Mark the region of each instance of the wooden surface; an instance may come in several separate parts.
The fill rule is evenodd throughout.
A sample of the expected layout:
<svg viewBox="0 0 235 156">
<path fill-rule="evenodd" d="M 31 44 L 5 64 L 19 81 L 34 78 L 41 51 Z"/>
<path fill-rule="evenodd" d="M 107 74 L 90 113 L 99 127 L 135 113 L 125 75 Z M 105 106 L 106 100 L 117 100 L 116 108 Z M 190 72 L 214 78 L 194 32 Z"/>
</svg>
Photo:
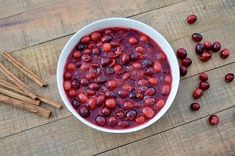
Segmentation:
<svg viewBox="0 0 235 156">
<path fill-rule="evenodd" d="M 175 50 L 181 47 L 186 48 L 194 64 L 190 67 L 188 75 L 181 80 L 178 94 L 171 108 L 157 123 L 141 131 L 129 134 L 110 134 L 97 131 L 86 126 L 73 117 L 67 109 L 58 110 L 46 105 L 42 106 L 52 111 L 51 119 L 45 119 L 12 107 L 0 104 L 0 156 L 17 155 L 122 155 L 134 156 L 139 155 L 175 155 L 179 156 L 188 155 L 212 155 L 231 156 L 235 154 L 235 83 L 226 84 L 223 79 L 226 72 L 234 72 L 235 64 L 235 43 L 235 0 L 123 0 L 21 0 L 0 0 L 0 49 L 11 51 L 13 56 L 46 80 L 50 87 L 46 89 L 41 89 L 0 56 L 0 60 L 4 64 L 37 93 L 53 97 L 61 102 L 57 89 L 55 76 L 57 63 L 61 50 L 70 37 L 80 28 L 95 20 L 108 17 L 127 17 L 142 21 L 152 26 L 165 36 Z M 219 40 L 224 48 L 230 49 L 231 55 L 227 60 L 221 60 L 218 54 L 213 55 L 213 59 L 207 63 L 201 63 L 195 54 L 193 47 L 196 44 L 192 42 L 190 37 L 193 32 L 201 32 L 206 40 L 215 41 Z M 194 101 L 191 97 L 191 92 L 198 84 L 198 74 L 203 71 L 207 71 L 211 87 L 199 101 L 202 105 L 200 111 L 191 113 L 189 106 Z M 207 119 L 210 114 L 217 114 L 221 121 L 219 125 L 214 127 L 208 125 Z M 198 15 L 198 21 L 193 25 L 186 24 L 185 19 L 191 13 Z M 5 79 L 1 72 L 0 77 Z"/>
</svg>

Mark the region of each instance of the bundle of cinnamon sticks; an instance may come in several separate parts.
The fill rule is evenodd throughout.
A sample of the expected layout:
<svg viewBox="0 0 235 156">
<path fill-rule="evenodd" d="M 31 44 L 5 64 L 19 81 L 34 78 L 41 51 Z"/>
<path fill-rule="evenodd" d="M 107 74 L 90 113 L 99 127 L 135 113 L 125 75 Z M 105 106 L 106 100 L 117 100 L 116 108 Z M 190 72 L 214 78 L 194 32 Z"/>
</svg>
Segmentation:
<svg viewBox="0 0 235 156">
<path fill-rule="evenodd" d="M 46 103 L 54 107 L 59 109 L 62 108 L 62 105 L 56 101 L 48 97 L 46 97 L 39 95 L 35 93 L 23 82 L 18 78 L 1 63 L 0 64 L 0 71 L 13 83 L 10 83 L 6 81 L 0 79 L 0 102 L 6 104 L 14 106 L 36 114 L 42 116 L 46 118 L 50 118 L 51 111 L 41 107 L 40 104 L 42 102 Z M 47 83 L 18 61 L 8 52 L 3 51 L 3 57 L 11 63 L 26 76 L 34 82 L 39 86 L 42 87 L 46 87 Z"/>
</svg>

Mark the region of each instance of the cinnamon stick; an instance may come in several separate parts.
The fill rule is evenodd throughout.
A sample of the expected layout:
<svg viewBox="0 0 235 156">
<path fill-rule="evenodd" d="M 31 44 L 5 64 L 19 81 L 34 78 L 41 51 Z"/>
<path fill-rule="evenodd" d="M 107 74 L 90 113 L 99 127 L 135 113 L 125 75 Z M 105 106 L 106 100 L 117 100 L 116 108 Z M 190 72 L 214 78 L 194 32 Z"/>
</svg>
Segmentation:
<svg viewBox="0 0 235 156">
<path fill-rule="evenodd" d="M 28 97 L 20 94 L 18 93 L 16 93 L 12 91 L 2 88 L 0 88 L 0 93 L 1 93 L 10 97 L 23 101 L 27 102 L 31 104 L 38 105 L 40 104 L 40 101 L 35 100 Z"/>
<path fill-rule="evenodd" d="M 38 85 L 41 87 L 43 87 L 47 86 L 47 83 L 44 81 L 30 70 L 14 58 L 11 54 L 7 52 L 3 52 L 3 57 L 9 61 L 11 63 L 22 72 L 29 78 L 33 81 Z"/>
<path fill-rule="evenodd" d="M 27 86 L 19 79 L 12 73 L 7 69 L 6 69 L 2 63 L 0 63 L 0 69 L 9 80 L 13 82 L 17 87 L 18 85 L 18 88 L 22 90 L 30 96 L 31 98 L 35 99 L 38 97 L 30 90 L 31 89 Z"/>
<path fill-rule="evenodd" d="M 62 105 L 58 102 L 54 100 L 49 98 L 50 97 L 46 97 L 38 95 L 37 96 L 39 101 L 46 103 L 56 108 L 60 108 L 58 109 L 62 108 Z M 21 94 L 24 95 L 28 96 L 28 94 L 27 94 L 19 89 L 19 88 L 16 87 L 18 86 L 15 86 L 12 84 L 0 79 L 0 85 L 6 88 Z"/>
<path fill-rule="evenodd" d="M 32 113 L 34 113 L 43 117 L 48 118 L 49 118 L 49 117 L 51 113 L 50 111 L 44 108 L 42 108 L 38 106 L 30 104 L 26 102 L 11 98 L 7 96 L 0 94 L 0 102 L 14 106 L 18 108 L 19 108 L 23 109 Z"/>
</svg>

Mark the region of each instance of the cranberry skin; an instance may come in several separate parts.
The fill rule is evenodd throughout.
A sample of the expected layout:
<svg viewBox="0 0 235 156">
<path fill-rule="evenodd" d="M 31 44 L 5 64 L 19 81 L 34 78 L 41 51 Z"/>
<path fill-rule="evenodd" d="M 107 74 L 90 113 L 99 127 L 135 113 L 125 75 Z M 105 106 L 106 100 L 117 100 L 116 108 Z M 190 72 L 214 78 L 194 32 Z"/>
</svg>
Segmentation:
<svg viewBox="0 0 235 156">
<path fill-rule="evenodd" d="M 131 124 L 127 121 L 120 121 L 118 122 L 118 126 L 119 126 L 123 128 L 129 127 L 130 125 Z"/>
<path fill-rule="evenodd" d="M 112 47 L 110 43 L 104 43 L 102 48 L 104 52 L 108 52 L 106 53 L 111 52 L 109 51 L 113 48 Z"/>
<path fill-rule="evenodd" d="M 108 35 L 104 35 L 106 36 L 103 36 L 101 40 L 103 41 L 101 42 L 110 42 L 112 40 L 112 36 Z"/>
<path fill-rule="evenodd" d="M 86 95 L 91 96 L 95 95 L 97 93 L 95 91 L 90 89 L 86 89 L 85 93 L 86 91 Z"/>
<path fill-rule="evenodd" d="M 204 45 L 201 43 L 197 43 L 197 44 L 195 48 L 196 53 L 199 55 L 201 55 L 204 51 Z"/>
<path fill-rule="evenodd" d="M 134 120 L 136 118 L 137 114 L 136 110 L 132 109 L 132 110 L 127 111 L 126 116 L 128 120 Z"/>
<path fill-rule="evenodd" d="M 79 81 L 75 79 L 75 80 L 72 81 L 72 87 L 76 89 L 78 89 L 80 86 Z"/>
<path fill-rule="evenodd" d="M 218 124 L 220 120 L 219 119 L 217 115 L 211 115 L 208 119 L 208 120 L 210 124 L 210 125 L 214 126 Z"/>
<path fill-rule="evenodd" d="M 212 43 L 208 41 L 206 41 L 205 40 L 204 45 L 205 50 L 211 50 L 212 48 Z"/>
<path fill-rule="evenodd" d="M 145 93 L 145 95 L 149 96 L 153 96 L 156 92 L 155 88 L 151 87 L 150 88 L 149 87 Z"/>
<path fill-rule="evenodd" d="M 146 76 L 150 76 L 154 74 L 154 69 L 152 68 L 148 68 L 145 73 Z"/>
<path fill-rule="evenodd" d="M 188 67 L 192 64 L 192 60 L 190 58 L 186 58 L 182 60 L 181 63 L 182 66 Z"/>
<path fill-rule="evenodd" d="M 99 48 L 95 48 L 92 50 L 92 54 L 96 55 L 100 55 L 101 52 Z"/>
<path fill-rule="evenodd" d="M 80 103 L 77 99 L 74 99 L 70 102 L 72 102 L 72 105 L 74 109 L 78 109 L 79 108 L 81 104 Z"/>
<path fill-rule="evenodd" d="M 69 91 L 72 87 L 72 85 L 70 81 L 64 81 L 64 85 L 63 83 L 64 89 L 65 91 Z"/>
<path fill-rule="evenodd" d="M 159 99 L 154 106 L 154 110 L 155 109 L 158 111 L 162 110 L 160 109 L 164 107 L 165 103 L 166 102 L 162 99 Z"/>
<path fill-rule="evenodd" d="M 109 116 L 111 113 L 111 111 L 107 108 L 105 107 L 101 109 L 101 114 L 105 116 Z"/>
<path fill-rule="evenodd" d="M 64 75 L 64 79 L 66 80 L 70 80 L 72 77 L 72 73 L 68 72 L 65 72 Z"/>
<path fill-rule="evenodd" d="M 105 76 L 99 76 L 96 78 L 96 82 L 100 84 L 106 83 L 105 82 L 109 79 Z"/>
<path fill-rule="evenodd" d="M 117 119 L 116 118 L 112 116 L 112 118 L 111 116 L 108 120 L 108 125 L 112 127 L 116 125 L 117 123 Z"/>
<path fill-rule="evenodd" d="M 193 97 L 196 99 L 199 99 L 203 94 L 203 90 L 199 88 L 198 88 L 196 89 L 195 89 L 193 93 Z"/>
<path fill-rule="evenodd" d="M 187 20 L 188 24 L 192 24 L 196 22 L 197 18 L 197 16 L 195 15 L 189 15 L 187 18 Z"/>
<path fill-rule="evenodd" d="M 144 35 L 143 35 L 140 37 L 140 41 L 145 42 L 145 43 L 148 42 L 148 37 Z"/>
<path fill-rule="evenodd" d="M 192 39 L 196 42 L 200 42 L 202 39 L 203 38 L 201 34 L 199 33 L 193 33 L 192 35 Z"/>
<path fill-rule="evenodd" d="M 191 110 L 194 111 L 198 111 L 200 108 L 200 104 L 198 103 L 192 103 L 190 106 Z"/>
<path fill-rule="evenodd" d="M 135 49 L 136 52 L 139 53 L 144 53 L 144 48 L 141 46 L 137 46 Z"/>
<path fill-rule="evenodd" d="M 118 90 L 118 94 L 121 98 L 125 98 L 128 97 L 129 92 L 125 90 L 120 90 L 122 89 Z"/>
<path fill-rule="evenodd" d="M 82 79 L 81 78 L 80 83 L 82 86 L 87 86 L 89 83 L 90 82 L 86 79 Z"/>
<path fill-rule="evenodd" d="M 96 83 L 90 83 L 88 87 L 93 90 L 97 90 L 101 87 Z"/>
<path fill-rule="evenodd" d="M 96 105 L 96 99 L 94 98 L 92 98 L 88 100 L 88 105 L 90 109 L 91 110 L 95 110 L 97 106 Z"/>
<path fill-rule="evenodd" d="M 101 34 L 98 32 L 93 32 L 91 35 L 91 39 L 96 42 L 101 39 Z"/>
<path fill-rule="evenodd" d="M 97 106 L 100 106 L 104 104 L 105 102 L 105 96 L 104 95 L 100 95 L 99 97 L 98 95 L 97 102 Z"/>
<path fill-rule="evenodd" d="M 212 46 L 212 50 L 213 52 L 217 52 L 221 49 L 221 45 L 220 42 L 214 42 Z"/>
<path fill-rule="evenodd" d="M 207 52 L 209 51 L 202 53 L 199 58 L 200 58 L 201 61 L 206 62 L 211 59 L 212 55 L 211 52 Z"/>
<path fill-rule="evenodd" d="M 200 82 L 199 84 L 199 88 L 203 90 L 205 90 L 209 89 L 210 85 L 208 82 Z"/>
<path fill-rule="evenodd" d="M 124 53 L 122 56 L 121 60 L 122 64 L 128 64 L 131 60 L 130 56 L 129 55 Z"/>
<path fill-rule="evenodd" d="M 150 119 L 154 117 L 155 113 L 153 109 L 149 107 L 143 107 L 142 112 L 145 116 L 146 118 Z"/>
<path fill-rule="evenodd" d="M 185 59 L 187 56 L 187 51 L 183 48 L 181 48 L 177 50 L 176 53 L 178 58 L 181 59 Z"/>
<path fill-rule="evenodd" d="M 73 53 L 73 57 L 76 59 L 79 59 L 81 56 L 81 52 L 80 51 L 76 51 Z"/>
<path fill-rule="evenodd" d="M 220 52 L 220 57 L 223 59 L 227 59 L 225 58 L 229 57 L 229 53 L 230 53 L 228 49 L 224 49 Z"/>
<path fill-rule="evenodd" d="M 129 40 L 129 43 L 133 45 L 137 44 L 138 42 L 138 41 L 135 37 L 131 37 Z"/>
<path fill-rule="evenodd" d="M 165 96 L 169 95 L 171 88 L 169 85 L 163 85 L 161 89 L 161 93 L 164 97 Z"/>
<path fill-rule="evenodd" d="M 124 112 L 121 110 L 117 110 L 115 113 L 116 117 L 120 119 L 124 118 L 125 116 Z"/>
<path fill-rule="evenodd" d="M 90 115 L 90 111 L 86 108 L 87 107 L 81 106 L 78 111 L 78 112 L 81 116 L 85 118 L 89 116 Z"/>
<path fill-rule="evenodd" d="M 181 76 L 185 76 L 187 73 L 187 67 L 183 66 L 180 66 L 180 74 Z"/>
<path fill-rule="evenodd" d="M 116 103 L 115 99 L 111 98 L 109 99 L 107 99 L 105 103 L 107 107 L 111 108 L 115 108 L 116 107 Z"/>
<path fill-rule="evenodd" d="M 84 54 L 83 56 L 82 54 L 81 60 L 84 62 L 90 62 L 91 60 L 91 56 L 88 54 Z"/>
<path fill-rule="evenodd" d="M 136 118 L 135 121 L 135 122 L 139 124 L 143 124 L 145 120 L 145 117 L 144 116 L 140 116 Z"/>
<path fill-rule="evenodd" d="M 73 63 L 68 63 L 66 67 L 68 71 L 74 71 L 76 67 L 77 66 Z"/>
<path fill-rule="evenodd" d="M 148 59 L 144 59 L 146 60 L 142 60 L 141 63 L 143 67 L 151 67 L 153 65 L 153 61 Z"/>
<path fill-rule="evenodd" d="M 95 120 L 96 124 L 100 126 L 104 126 L 106 123 L 106 119 L 102 116 L 98 115 Z"/>
<path fill-rule="evenodd" d="M 232 82 L 234 78 L 234 74 L 233 73 L 229 73 L 225 75 L 225 81 L 229 83 L 230 82 Z"/>
<path fill-rule="evenodd" d="M 111 80 L 107 82 L 107 87 L 110 89 L 115 89 L 117 85 L 117 82 L 115 80 Z"/>
<path fill-rule="evenodd" d="M 208 75 L 206 73 L 202 73 L 199 75 L 199 79 L 204 82 L 207 81 L 208 81 Z"/>
<path fill-rule="evenodd" d="M 104 67 L 105 67 L 112 63 L 112 60 L 108 58 L 102 58 L 100 62 L 100 64 Z"/>
<path fill-rule="evenodd" d="M 123 108 L 126 110 L 132 109 L 134 107 L 134 103 L 130 102 L 131 101 L 127 101 L 123 104 Z"/>
<path fill-rule="evenodd" d="M 159 61 L 155 61 L 153 67 L 154 71 L 158 73 L 161 72 L 162 68 L 161 63 Z"/>
<path fill-rule="evenodd" d="M 85 36 L 80 40 L 81 44 L 88 44 L 90 41 L 90 37 L 89 36 Z"/>
<path fill-rule="evenodd" d="M 79 97 L 80 102 L 84 103 L 88 101 L 88 100 L 87 96 L 83 93 L 81 93 L 78 95 L 78 99 Z"/>
</svg>

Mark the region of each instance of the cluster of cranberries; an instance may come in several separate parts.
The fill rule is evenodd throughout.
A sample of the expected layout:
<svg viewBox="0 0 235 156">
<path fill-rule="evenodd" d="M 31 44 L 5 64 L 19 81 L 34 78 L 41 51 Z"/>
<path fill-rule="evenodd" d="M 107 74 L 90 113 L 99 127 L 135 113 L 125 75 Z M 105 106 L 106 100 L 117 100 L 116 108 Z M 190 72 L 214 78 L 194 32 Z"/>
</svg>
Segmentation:
<svg viewBox="0 0 235 156">
<path fill-rule="evenodd" d="M 146 35 L 136 30 L 123 28 L 109 28 L 97 31 L 83 37 L 71 53 L 67 60 L 64 75 L 64 89 L 74 109 L 85 119 L 99 126 L 108 128 L 117 129 L 128 128 L 140 125 L 146 122 L 155 116 L 165 104 L 166 101 L 171 90 L 171 81 L 172 83 L 171 70 L 167 59 L 161 48 L 150 38 Z"/>
<path fill-rule="evenodd" d="M 215 53 L 219 51 L 220 51 L 220 56 L 223 60 L 224 59 L 228 58 L 230 53 L 228 49 L 226 48 L 222 50 L 221 51 L 221 46 L 220 42 L 216 42 L 212 43 L 210 41 L 206 41 L 203 43 L 201 43 L 203 36 L 199 33 L 193 33 L 192 36 L 192 40 L 196 42 L 195 51 L 199 58 L 202 62 L 206 62 L 212 58 L 212 54 L 211 52 Z M 198 99 L 203 96 L 204 91 L 208 90 L 210 86 L 209 82 L 208 81 L 208 75 L 205 73 L 201 73 L 199 76 L 200 82 L 198 87 L 193 91 L 192 95 L 194 99 Z M 181 48 L 176 51 L 176 53 L 178 57 L 181 61 L 180 70 L 180 75 L 184 77 L 187 73 L 187 67 L 189 67 L 192 63 L 191 59 L 187 57 L 187 51 L 183 48 Z M 214 115 L 211 115 L 208 120 L 211 125 L 213 126 L 218 124 L 219 120 L 218 116 Z M 196 22 L 197 18 L 195 15 L 191 15 L 187 17 L 187 21 L 190 25 Z M 234 78 L 234 74 L 233 73 L 229 73 L 225 75 L 225 81 L 228 82 L 232 82 Z M 200 108 L 200 104 L 196 102 L 195 102 L 190 105 L 191 110 L 194 111 L 198 111 Z"/>
</svg>

